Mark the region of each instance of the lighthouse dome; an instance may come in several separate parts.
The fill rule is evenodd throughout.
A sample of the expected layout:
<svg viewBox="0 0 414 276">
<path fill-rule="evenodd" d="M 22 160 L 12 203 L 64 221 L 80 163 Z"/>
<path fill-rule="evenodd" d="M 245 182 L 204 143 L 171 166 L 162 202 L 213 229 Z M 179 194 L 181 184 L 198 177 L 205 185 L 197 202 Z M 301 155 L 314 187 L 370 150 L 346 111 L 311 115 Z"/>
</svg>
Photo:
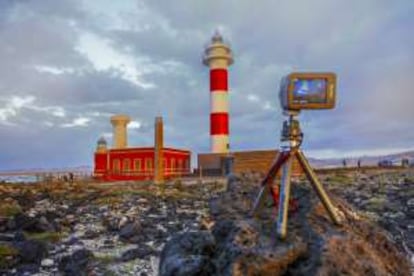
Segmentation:
<svg viewBox="0 0 414 276">
<path fill-rule="evenodd" d="M 217 31 L 216 31 L 212 38 L 212 41 L 215 42 L 223 42 L 223 38 L 219 32 Z"/>
<path fill-rule="evenodd" d="M 105 145 L 106 147 L 107 143 L 107 142 L 104 137 L 101 137 L 97 142 L 98 145 Z"/>
</svg>

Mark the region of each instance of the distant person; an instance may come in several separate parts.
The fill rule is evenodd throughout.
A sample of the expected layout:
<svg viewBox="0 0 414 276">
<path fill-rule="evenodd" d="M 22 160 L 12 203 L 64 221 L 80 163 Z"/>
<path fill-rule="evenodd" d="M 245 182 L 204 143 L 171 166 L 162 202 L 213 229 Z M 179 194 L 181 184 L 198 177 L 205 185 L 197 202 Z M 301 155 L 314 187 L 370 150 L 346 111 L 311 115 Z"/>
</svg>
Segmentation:
<svg viewBox="0 0 414 276">
<path fill-rule="evenodd" d="M 74 175 L 71 171 L 69 174 L 69 179 L 70 183 L 73 183 L 74 179 Z"/>
<path fill-rule="evenodd" d="M 347 166 L 347 162 L 346 159 L 343 159 L 342 163 L 344 168 Z"/>
<path fill-rule="evenodd" d="M 357 164 L 358 168 L 361 168 L 361 161 L 362 160 L 358 159 Z"/>
</svg>

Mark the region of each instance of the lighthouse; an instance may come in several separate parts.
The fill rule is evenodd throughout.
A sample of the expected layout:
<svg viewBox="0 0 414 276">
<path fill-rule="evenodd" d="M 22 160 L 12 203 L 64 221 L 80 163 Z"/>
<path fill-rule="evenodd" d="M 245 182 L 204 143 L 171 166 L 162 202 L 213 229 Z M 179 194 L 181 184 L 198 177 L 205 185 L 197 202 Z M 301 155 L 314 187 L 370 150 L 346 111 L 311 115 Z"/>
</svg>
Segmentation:
<svg viewBox="0 0 414 276">
<path fill-rule="evenodd" d="M 233 63 L 232 53 L 229 45 L 224 42 L 222 37 L 218 31 L 216 31 L 207 47 L 206 47 L 203 58 L 203 64 L 210 68 L 210 137 L 211 153 L 225 153 L 229 152 L 229 121 L 228 86 L 228 66 Z"/>
</svg>

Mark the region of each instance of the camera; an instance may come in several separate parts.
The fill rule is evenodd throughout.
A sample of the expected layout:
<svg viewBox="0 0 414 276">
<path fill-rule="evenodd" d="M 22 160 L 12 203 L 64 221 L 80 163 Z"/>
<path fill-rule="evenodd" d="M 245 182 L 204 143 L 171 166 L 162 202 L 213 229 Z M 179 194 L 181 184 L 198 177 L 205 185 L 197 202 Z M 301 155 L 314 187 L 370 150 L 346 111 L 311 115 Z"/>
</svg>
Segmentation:
<svg viewBox="0 0 414 276">
<path fill-rule="evenodd" d="M 333 73 L 316 73 L 294 72 L 282 78 L 279 94 L 282 107 L 285 111 L 299 111 L 303 109 L 331 109 L 335 107 L 336 91 L 336 75 Z"/>
</svg>

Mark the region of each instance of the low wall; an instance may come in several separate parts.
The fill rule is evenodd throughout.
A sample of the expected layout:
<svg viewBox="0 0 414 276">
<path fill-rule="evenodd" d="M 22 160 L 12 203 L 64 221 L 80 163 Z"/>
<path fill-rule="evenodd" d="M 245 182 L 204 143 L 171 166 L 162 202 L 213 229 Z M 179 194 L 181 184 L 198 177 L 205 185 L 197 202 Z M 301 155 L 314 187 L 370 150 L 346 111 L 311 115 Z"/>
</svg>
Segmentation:
<svg viewBox="0 0 414 276">
<path fill-rule="evenodd" d="M 223 163 L 223 158 L 230 156 L 234 157 L 233 170 L 235 174 L 251 172 L 257 172 L 261 173 L 266 174 L 274 161 L 278 152 L 277 150 L 258 150 L 254 151 L 239 151 L 228 154 L 207 153 L 198 155 L 198 171 L 201 169 L 206 176 L 210 170 L 215 172 L 220 171 L 224 172 Z M 294 158 L 293 165 L 293 175 L 298 175 L 302 174 L 302 170 L 297 160 Z"/>
</svg>

